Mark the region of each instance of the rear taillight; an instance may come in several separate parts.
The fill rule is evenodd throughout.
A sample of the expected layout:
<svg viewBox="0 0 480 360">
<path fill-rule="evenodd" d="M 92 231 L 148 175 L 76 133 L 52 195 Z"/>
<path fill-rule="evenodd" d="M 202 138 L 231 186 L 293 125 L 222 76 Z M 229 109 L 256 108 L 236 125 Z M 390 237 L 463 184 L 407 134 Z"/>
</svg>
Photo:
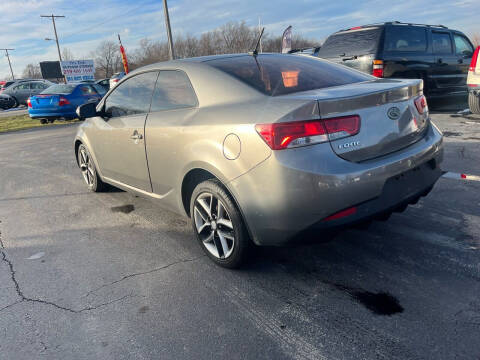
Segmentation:
<svg viewBox="0 0 480 360">
<path fill-rule="evenodd" d="M 334 140 L 355 135 L 360 131 L 360 117 L 356 115 L 327 119 L 266 124 L 258 124 L 254 127 L 258 133 L 271 149 L 276 150 L 291 148 L 325 142 L 329 140 Z"/>
<path fill-rule="evenodd" d="M 31 100 L 29 97 L 27 100 L 27 106 L 30 108 L 32 108 Z"/>
<path fill-rule="evenodd" d="M 414 101 L 416 108 L 419 113 L 419 114 L 423 114 L 426 112 L 428 112 L 428 108 L 427 101 L 424 95 L 422 95 L 415 99 Z"/>
<path fill-rule="evenodd" d="M 480 50 L 480 46 L 478 46 L 474 52 L 474 54 L 473 54 L 469 69 L 469 71 L 475 72 L 476 70 L 479 54 Z"/>
<path fill-rule="evenodd" d="M 372 75 L 376 77 L 383 78 L 384 76 L 384 67 L 383 60 L 373 60 L 373 66 Z"/>
<path fill-rule="evenodd" d="M 59 106 L 62 106 L 70 104 L 69 100 L 68 99 L 64 97 L 60 97 L 59 102 Z"/>
</svg>

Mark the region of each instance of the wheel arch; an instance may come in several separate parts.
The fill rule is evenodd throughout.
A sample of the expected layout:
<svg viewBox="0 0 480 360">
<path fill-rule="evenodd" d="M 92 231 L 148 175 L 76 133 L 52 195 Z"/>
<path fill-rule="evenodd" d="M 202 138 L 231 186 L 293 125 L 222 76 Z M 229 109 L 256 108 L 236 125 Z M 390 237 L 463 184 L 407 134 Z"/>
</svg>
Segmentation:
<svg viewBox="0 0 480 360">
<path fill-rule="evenodd" d="M 190 218 L 190 207 L 191 197 L 196 186 L 202 182 L 208 180 L 213 179 L 218 181 L 225 189 L 231 197 L 235 205 L 239 211 L 246 229 L 250 238 L 253 240 L 252 233 L 241 208 L 236 198 L 225 182 L 221 180 L 219 176 L 217 176 L 212 172 L 201 167 L 196 167 L 189 170 L 184 176 L 182 181 L 181 190 L 181 198 L 183 207 L 186 215 Z"/>
<path fill-rule="evenodd" d="M 103 178 L 104 179 L 102 171 L 98 164 L 95 152 L 94 152 L 90 143 L 83 132 L 79 132 L 75 138 L 74 143 L 74 152 L 77 165 L 78 166 L 79 166 L 78 159 L 78 150 L 79 146 L 83 144 L 85 146 L 86 146 L 95 165 L 97 173 L 103 182 Z"/>
</svg>

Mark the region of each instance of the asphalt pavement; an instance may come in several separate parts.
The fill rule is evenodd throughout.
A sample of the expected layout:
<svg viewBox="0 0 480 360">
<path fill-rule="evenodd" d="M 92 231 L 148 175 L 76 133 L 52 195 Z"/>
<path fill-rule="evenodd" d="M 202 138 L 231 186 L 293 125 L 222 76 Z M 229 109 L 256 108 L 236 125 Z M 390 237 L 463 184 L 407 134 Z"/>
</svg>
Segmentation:
<svg viewBox="0 0 480 360">
<path fill-rule="evenodd" d="M 334 234 L 320 232 L 309 234 L 304 244 L 282 248 L 257 248 L 251 262 L 239 270 L 225 270 L 211 263 L 194 240 L 188 220 L 160 209 L 152 202 L 118 190 L 97 194 L 88 192 L 74 158 L 72 141 L 77 124 L 0 135 L 0 360 L 63 359 L 399 359 L 480 359 L 480 181 L 441 178 L 430 195 L 400 214 L 395 214 L 386 222 L 375 222 L 367 229 L 353 228 Z M 434 114 L 433 119 L 445 133 L 445 159 L 442 169 L 457 174 L 480 175 L 480 117 Z"/>
</svg>

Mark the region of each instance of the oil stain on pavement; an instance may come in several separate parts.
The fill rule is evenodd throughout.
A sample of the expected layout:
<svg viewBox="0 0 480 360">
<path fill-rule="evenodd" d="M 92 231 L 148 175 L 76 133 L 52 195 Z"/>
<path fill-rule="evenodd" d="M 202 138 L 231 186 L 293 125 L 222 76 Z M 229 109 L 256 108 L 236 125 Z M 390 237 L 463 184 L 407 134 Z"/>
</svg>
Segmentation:
<svg viewBox="0 0 480 360">
<path fill-rule="evenodd" d="M 111 207 L 111 211 L 114 212 L 119 212 L 127 214 L 133 211 L 134 211 L 135 208 L 134 205 L 130 204 L 126 204 L 128 205 L 124 205 L 113 207 Z"/>
<path fill-rule="evenodd" d="M 369 310 L 375 314 L 379 315 L 390 316 L 398 313 L 402 313 L 404 309 L 400 304 L 397 298 L 390 294 L 386 292 L 378 292 L 376 293 L 360 289 L 351 288 L 340 284 L 333 284 L 336 288 L 345 292 L 349 294 L 353 299 L 357 301 L 364 306 Z"/>
</svg>

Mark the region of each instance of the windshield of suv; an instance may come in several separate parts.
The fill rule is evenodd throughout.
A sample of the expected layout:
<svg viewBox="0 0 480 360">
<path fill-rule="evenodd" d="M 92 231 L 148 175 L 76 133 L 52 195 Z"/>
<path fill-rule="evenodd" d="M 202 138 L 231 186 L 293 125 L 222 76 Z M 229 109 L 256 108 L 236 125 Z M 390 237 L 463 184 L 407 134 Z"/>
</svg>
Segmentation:
<svg viewBox="0 0 480 360">
<path fill-rule="evenodd" d="M 247 55 L 235 57 L 217 59 L 207 61 L 206 63 L 236 78 L 267 95 L 274 96 L 330 87 L 371 80 L 371 76 L 358 72 L 354 70 L 313 57 L 293 55 L 260 55 L 256 57 Z"/>
<path fill-rule="evenodd" d="M 330 35 L 320 49 L 318 56 L 320 57 L 329 58 L 359 55 L 364 55 L 373 53 L 377 48 L 382 30 L 379 26 L 346 31 L 336 34 Z"/>
</svg>

